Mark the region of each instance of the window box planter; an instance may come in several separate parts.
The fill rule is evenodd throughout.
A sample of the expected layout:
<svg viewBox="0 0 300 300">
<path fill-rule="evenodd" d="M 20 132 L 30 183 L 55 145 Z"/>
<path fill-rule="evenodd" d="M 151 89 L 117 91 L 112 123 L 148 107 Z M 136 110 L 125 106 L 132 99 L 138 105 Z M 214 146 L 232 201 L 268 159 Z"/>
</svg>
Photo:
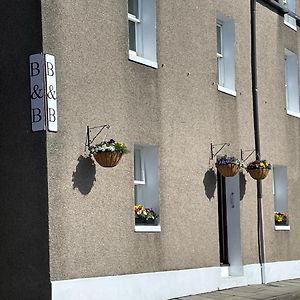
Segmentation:
<svg viewBox="0 0 300 300">
<path fill-rule="evenodd" d="M 288 212 L 274 212 L 274 216 L 275 224 L 276 228 L 278 226 L 289 226 L 289 217 Z"/>
<path fill-rule="evenodd" d="M 138 225 L 155 225 L 155 221 L 157 220 L 154 219 L 147 219 L 149 220 L 139 218 L 135 218 L 135 224 Z"/>
<path fill-rule="evenodd" d="M 155 225 L 158 216 L 154 211 L 154 210 L 150 208 L 146 208 L 142 205 L 138 204 L 134 206 L 135 218 L 135 224 L 138 225 Z"/>
</svg>

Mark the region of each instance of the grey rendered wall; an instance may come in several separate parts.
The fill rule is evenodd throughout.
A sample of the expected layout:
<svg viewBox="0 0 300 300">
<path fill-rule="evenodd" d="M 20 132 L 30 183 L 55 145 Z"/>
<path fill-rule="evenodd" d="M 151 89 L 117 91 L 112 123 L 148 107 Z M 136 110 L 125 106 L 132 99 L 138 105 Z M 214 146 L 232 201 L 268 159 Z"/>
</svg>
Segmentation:
<svg viewBox="0 0 300 300">
<path fill-rule="evenodd" d="M 31 133 L 29 70 L 28 58 L 30 54 L 42 52 L 41 27 L 41 10 L 40 1 L 34 0 L 22 1 L 8 0 L 2 0 L 0 4 L 1 15 L 0 38 L 0 59 L 1 63 L 0 82 L 1 120 L 0 133 L 1 139 L 0 154 L 2 158 L 0 180 L 0 259 L 1 263 L 0 282 L 0 298 L 6 300 L 27 299 L 33 300 L 50 299 L 50 293 L 48 243 L 48 205 L 47 186 L 46 137 L 44 132 Z"/>
<path fill-rule="evenodd" d="M 260 46 L 258 50 L 258 58 L 259 70 L 258 77 L 259 83 L 261 126 L 261 141 L 264 157 L 268 157 L 274 164 L 287 166 L 288 178 L 288 205 L 289 209 L 291 230 L 288 232 L 279 232 L 274 230 L 274 220 L 273 215 L 274 205 L 272 191 L 272 176 L 269 176 L 264 182 L 264 200 L 265 222 L 266 252 L 267 261 L 294 260 L 299 259 L 299 220 L 298 216 L 300 211 L 298 196 L 300 192 L 299 181 L 299 168 L 300 134 L 299 129 L 300 119 L 286 114 L 286 106 L 284 80 L 284 49 L 286 48 L 299 55 L 299 26 L 297 32 L 291 29 L 283 23 L 283 18 L 277 16 L 262 6 L 258 6 L 258 42 Z M 299 1 L 297 1 L 299 15 Z M 267 17 L 268 23 L 265 22 Z"/>
<path fill-rule="evenodd" d="M 44 51 L 56 55 L 59 123 L 59 132 L 48 134 L 49 218 L 50 240 L 50 267 L 52 280 L 202 267 L 219 265 L 217 198 L 208 199 L 203 181 L 209 168 L 210 144 L 231 143 L 229 150 L 232 154 L 239 155 L 241 149 L 254 149 L 252 114 L 250 59 L 250 18 L 248 1 L 170 1 L 157 1 L 158 70 L 128 61 L 127 12 L 127 2 L 118 0 L 60 1 L 42 0 Z M 83 158 L 86 125 L 101 125 L 107 123 L 112 126 L 108 137 L 123 140 L 132 151 L 134 143 L 158 144 L 160 150 L 161 202 L 160 212 L 162 233 L 134 233 L 133 196 L 133 151 L 122 159 L 120 165 L 113 169 L 104 169 Z M 216 14 L 220 11 L 235 20 L 236 36 L 236 97 L 218 92 L 216 82 L 216 39 L 215 34 Z M 243 264 L 257 263 L 256 206 L 256 183 L 245 173 L 246 190 L 241 202 L 241 231 Z M 267 48 L 264 36 L 273 21 L 276 26 L 270 30 L 278 30 L 277 17 L 263 8 L 259 8 L 260 18 L 268 17 L 271 23 L 261 21 L 258 34 L 260 47 L 270 49 L 278 47 L 279 38 L 273 37 Z M 266 144 L 266 136 L 270 130 L 267 119 L 262 120 L 263 154 L 267 159 L 279 161 L 283 154 L 276 155 L 276 137 Z M 273 64 L 259 73 L 263 91 L 261 97 L 270 90 L 266 80 L 272 71 L 282 75 L 283 70 Z M 271 182 L 269 177 L 265 182 L 266 192 L 266 218 L 270 224 L 273 217 L 270 195 Z M 259 108 L 264 114 L 269 107 L 275 110 L 274 114 L 280 115 L 279 107 L 271 101 Z M 272 253 L 268 245 L 269 258 L 289 259 L 294 255 Z M 267 232 L 268 242 L 272 241 L 273 224 Z M 283 113 L 284 124 L 290 124 Z M 284 104 L 283 92 L 280 88 L 282 104 Z"/>
</svg>

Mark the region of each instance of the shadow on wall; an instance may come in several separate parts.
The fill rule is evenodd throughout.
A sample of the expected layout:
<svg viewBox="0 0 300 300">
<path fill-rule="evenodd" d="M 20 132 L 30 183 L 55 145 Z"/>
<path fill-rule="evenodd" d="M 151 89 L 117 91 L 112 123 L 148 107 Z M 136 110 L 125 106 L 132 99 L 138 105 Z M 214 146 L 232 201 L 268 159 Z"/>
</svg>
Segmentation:
<svg viewBox="0 0 300 300">
<path fill-rule="evenodd" d="M 215 171 L 211 168 L 205 173 L 204 177 L 203 182 L 205 189 L 205 193 L 208 199 L 211 200 L 215 197 L 214 196 L 216 188 L 216 181 L 217 183 L 216 175 Z"/>
<path fill-rule="evenodd" d="M 245 195 L 246 191 L 246 181 L 245 174 L 241 172 L 239 173 L 240 179 L 240 201 L 242 201 Z"/>
<path fill-rule="evenodd" d="M 96 172 L 96 168 L 93 160 L 89 157 L 85 157 L 81 155 L 78 159 L 78 163 L 76 167 L 76 170 L 77 171 L 73 172 L 72 180 L 73 184 L 73 189 L 77 188 L 80 192 L 81 194 L 86 195 L 90 192 L 96 180 L 95 176 Z"/>
<path fill-rule="evenodd" d="M 214 198 L 216 187 L 217 179 L 215 171 L 211 168 L 206 172 L 204 177 L 203 182 L 205 189 L 205 193 L 208 199 L 211 200 Z M 244 173 L 240 172 L 239 174 L 240 180 L 239 179 L 240 185 L 240 201 L 242 201 L 245 195 L 246 191 L 246 178 Z"/>
</svg>

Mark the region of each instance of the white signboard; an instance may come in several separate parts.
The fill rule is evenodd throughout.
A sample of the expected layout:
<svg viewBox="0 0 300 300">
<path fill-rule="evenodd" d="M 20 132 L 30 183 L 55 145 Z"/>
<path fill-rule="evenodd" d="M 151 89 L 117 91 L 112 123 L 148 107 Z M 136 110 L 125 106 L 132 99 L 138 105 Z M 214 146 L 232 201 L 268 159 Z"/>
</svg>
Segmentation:
<svg viewBox="0 0 300 300">
<path fill-rule="evenodd" d="M 56 78 L 55 63 L 55 59 L 53 55 L 45 54 L 45 62 L 46 84 L 46 89 L 47 111 L 47 120 L 48 130 L 51 131 L 57 132 L 57 106 L 56 85 Z"/>
<path fill-rule="evenodd" d="M 34 54 L 30 56 L 30 82 L 31 88 L 30 86 L 31 104 L 31 116 L 32 132 L 45 130 L 45 117 L 44 94 L 44 63 L 43 54 Z"/>
</svg>

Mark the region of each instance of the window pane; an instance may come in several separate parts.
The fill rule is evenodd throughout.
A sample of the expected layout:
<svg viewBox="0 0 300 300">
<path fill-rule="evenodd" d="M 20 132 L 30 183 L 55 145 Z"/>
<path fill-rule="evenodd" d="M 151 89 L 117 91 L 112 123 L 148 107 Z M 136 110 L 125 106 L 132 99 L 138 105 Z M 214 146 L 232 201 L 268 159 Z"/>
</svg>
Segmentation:
<svg viewBox="0 0 300 300">
<path fill-rule="evenodd" d="M 135 27 L 135 23 L 131 21 L 129 21 L 129 49 L 133 51 L 136 51 L 136 38 Z"/>
<path fill-rule="evenodd" d="M 138 19 L 138 0 L 128 0 L 128 12 L 133 15 L 137 17 Z"/>
<path fill-rule="evenodd" d="M 216 30 L 217 28 L 217 52 L 218 54 L 222 54 L 222 30 L 221 26 L 217 25 Z"/>
<path fill-rule="evenodd" d="M 143 180 L 142 175 L 142 171 L 141 154 L 141 150 L 139 149 L 135 149 L 134 152 L 134 180 L 141 181 Z"/>
</svg>

